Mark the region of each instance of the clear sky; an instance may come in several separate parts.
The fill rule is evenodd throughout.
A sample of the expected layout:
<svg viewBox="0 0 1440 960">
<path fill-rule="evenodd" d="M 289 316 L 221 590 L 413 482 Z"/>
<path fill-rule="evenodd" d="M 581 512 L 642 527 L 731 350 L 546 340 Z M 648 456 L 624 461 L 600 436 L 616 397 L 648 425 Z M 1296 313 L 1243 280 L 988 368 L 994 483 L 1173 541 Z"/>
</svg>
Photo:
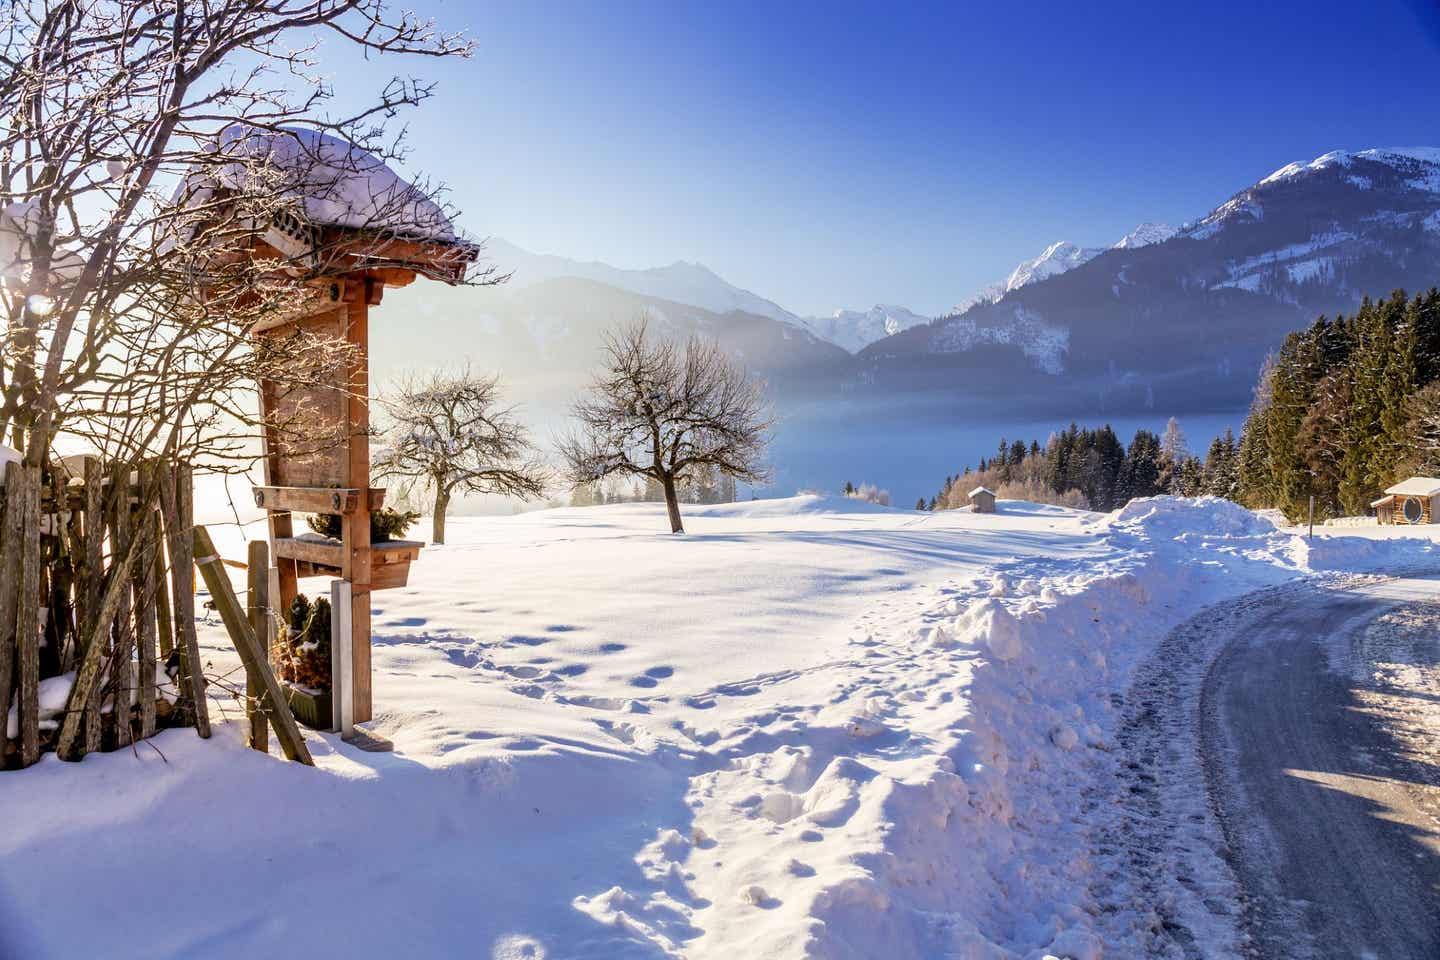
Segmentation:
<svg viewBox="0 0 1440 960">
<path fill-rule="evenodd" d="M 415 168 L 448 183 L 470 233 L 499 236 L 531 250 L 637 268 L 690 259 L 802 315 L 890 302 L 936 314 L 1057 240 L 1111 244 L 1141 220 L 1191 220 L 1284 163 L 1341 148 L 1440 144 L 1440 17 L 1435 0 L 1169 3 L 949 3 L 658 2 L 417 0 L 418 11 L 478 41 L 473 60 L 361 63 L 332 41 L 322 51 L 322 65 L 344 97 L 372 92 L 393 71 L 439 82 L 438 96 L 407 116 Z"/>
</svg>

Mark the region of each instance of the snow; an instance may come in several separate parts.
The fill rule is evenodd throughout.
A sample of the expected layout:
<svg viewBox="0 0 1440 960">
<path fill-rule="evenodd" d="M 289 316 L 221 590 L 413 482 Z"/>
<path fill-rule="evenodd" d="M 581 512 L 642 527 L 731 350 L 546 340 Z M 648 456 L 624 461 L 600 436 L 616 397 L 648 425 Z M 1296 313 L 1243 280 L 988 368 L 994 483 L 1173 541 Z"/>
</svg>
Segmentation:
<svg viewBox="0 0 1440 960">
<path fill-rule="evenodd" d="M 189 175 L 178 189 L 177 197 L 206 198 L 217 185 L 242 193 L 252 188 L 268 196 L 273 192 L 295 199 L 311 224 L 377 230 L 427 241 L 454 243 L 460 239 L 446 212 L 421 189 L 405 180 L 376 156 L 344 140 L 309 128 L 289 127 L 272 130 L 236 122 L 219 133 L 218 155 L 225 160 L 211 169 Z"/>
<path fill-rule="evenodd" d="M 1065 357 L 1069 347 L 1069 329 L 1048 322 L 1039 312 L 1017 305 L 1010 312 L 1008 317 L 988 318 L 984 325 L 979 325 L 974 317 L 965 315 L 951 317 L 937 328 L 930 338 L 929 348 L 931 352 L 942 353 L 966 352 L 982 344 L 1003 344 L 1017 346 L 1040 370 L 1053 375 L 1063 374 Z"/>
<path fill-rule="evenodd" d="M 838 310 L 830 317 L 806 317 L 800 322 L 817 336 L 854 353 L 874 342 L 916 326 L 930 323 L 932 319 L 917 314 L 902 306 L 879 304 L 865 311 Z"/>
<path fill-rule="evenodd" d="M 1091 842 L 1120 823 L 1112 805 L 1077 802 L 1114 775 L 1107 745 L 1117 726 L 1116 698 L 1168 630 L 1206 605 L 1322 569 L 1385 569 L 1434 561 L 1434 543 L 1411 536 L 1299 536 L 1226 501 L 1152 498 L 1106 516 L 1005 500 L 998 515 L 894 510 L 843 498 L 803 497 L 687 509 L 686 536 L 668 536 L 661 505 L 634 504 L 449 521 L 450 544 L 424 549 L 406 588 L 374 594 L 374 733 L 394 741 L 394 753 L 366 754 L 327 735 L 309 734 L 315 770 L 243 749 L 233 703 L 208 743 L 186 730 L 167 731 L 145 748 L 63 764 L 49 755 L 34 769 L 0 779 L 8 827 L 0 836 L 1 949 L 24 956 L 249 956 L 263 951 L 509 957 L 1101 957 L 1142 955 L 1135 944 L 1106 939 Z M 66 905 L 80 880 L 98 889 L 163 883 L 164 913 L 131 904 L 94 924 L 70 923 Z M 206 657 L 221 671 L 234 662 L 217 624 L 202 626 Z M 177 837 L 189 863 L 204 865 L 195 882 L 173 883 Z M 216 528 L 223 554 L 240 556 L 244 531 Z M 1113 896 L 1134 900 L 1141 878 L 1123 878 Z"/>
<path fill-rule="evenodd" d="M 1017 265 L 1005 279 L 985 286 L 981 290 L 956 304 L 949 312 L 949 316 L 958 316 L 979 305 L 998 301 L 1007 294 L 1023 287 L 1073 270 L 1106 251 L 1106 247 L 1082 247 L 1070 241 L 1060 241 L 1050 245 L 1037 257 L 1024 261 Z M 1176 228 L 1160 223 L 1146 222 L 1139 225 L 1109 249 L 1134 249 L 1168 240 L 1179 232 Z"/>
<path fill-rule="evenodd" d="M 1412 176 L 1407 181 L 1411 186 L 1431 192 L 1440 192 L 1440 147 L 1392 147 L 1388 148 L 1374 148 L 1355 152 L 1340 150 L 1328 152 L 1308 162 L 1292 162 L 1278 169 L 1260 181 L 1257 187 L 1282 182 L 1307 174 L 1321 171 L 1335 167 L 1350 168 L 1357 159 L 1386 164 Z M 1374 183 L 1370 178 L 1352 174 L 1346 179 L 1359 189 L 1370 189 Z"/>
<path fill-rule="evenodd" d="M 1139 225 L 1114 245 L 1112 249 L 1134 249 L 1164 242 L 1178 234 L 1178 228 L 1166 224 L 1147 222 Z"/>
</svg>

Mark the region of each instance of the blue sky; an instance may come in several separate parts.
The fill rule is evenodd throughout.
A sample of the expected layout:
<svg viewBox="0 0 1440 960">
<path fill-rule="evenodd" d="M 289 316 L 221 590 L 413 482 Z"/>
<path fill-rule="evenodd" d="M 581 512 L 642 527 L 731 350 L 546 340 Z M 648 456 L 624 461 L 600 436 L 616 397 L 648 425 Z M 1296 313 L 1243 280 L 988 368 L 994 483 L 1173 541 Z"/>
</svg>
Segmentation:
<svg viewBox="0 0 1440 960">
<path fill-rule="evenodd" d="M 920 3 L 474 2 L 422 0 L 416 8 L 446 27 L 465 29 L 479 44 L 470 61 L 399 60 L 364 64 L 333 41 L 322 48 L 322 64 L 345 98 L 371 93 L 394 71 L 438 81 L 438 96 L 408 115 L 412 166 L 448 183 L 471 233 L 499 236 L 532 250 L 638 268 L 690 259 L 801 314 L 895 302 L 925 313 L 938 313 L 1057 239 L 1110 244 L 1142 220 L 1190 220 L 1283 163 L 1340 148 L 1440 143 L 1440 14 L 1408 0 L 1286 3 Z"/>
</svg>

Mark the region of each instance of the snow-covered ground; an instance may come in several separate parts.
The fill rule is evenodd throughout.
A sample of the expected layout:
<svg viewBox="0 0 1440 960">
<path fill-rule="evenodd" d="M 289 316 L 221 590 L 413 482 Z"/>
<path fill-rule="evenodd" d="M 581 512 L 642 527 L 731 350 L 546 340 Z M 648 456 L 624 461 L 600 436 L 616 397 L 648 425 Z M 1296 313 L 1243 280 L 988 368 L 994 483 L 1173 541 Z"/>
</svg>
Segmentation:
<svg viewBox="0 0 1440 960">
<path fill-rule="evenodd" d="M 1381 570 L 1430 562 L 1432 542 L 1333 530 L 1309 543 L 1225 501 L 1141 500 L 1110 516 L 1004 501 L 997 515 L 907 512 L 839 499 L 800 497 L 687 509 L 687 535 L 666 536 L 660 505 L 624 505 L 450 521 L 451 544 L 424 550 L 406 588 L 374 595 L 375 733 L 394 741 L 394 753 L 363 753 L 328 735 L 311 734 L 316 770 L 243 749 L 237 722 L 221 723 L 209 742 L 177 729 L 135 749 L 0 777 L 0 955 L 125 957 L 293 955 L 539 957 L 1091 957 L 1128 955 L 1123 926 L 1095 919 L 1128 889 L 1090 863 L 1091 838 L 1115 827 L 1113 809 L 1078 802 L 1111 772 L 1109 748 L 1132 673 L 1170 628 L 1209 604 L 1297 576 L 1332 570 Z M 234 667 L 222 630 L 205 628 L 216 673 Z M 244 533 L 228 528 L 221 550 L 239 558 Z"/>
</svg>

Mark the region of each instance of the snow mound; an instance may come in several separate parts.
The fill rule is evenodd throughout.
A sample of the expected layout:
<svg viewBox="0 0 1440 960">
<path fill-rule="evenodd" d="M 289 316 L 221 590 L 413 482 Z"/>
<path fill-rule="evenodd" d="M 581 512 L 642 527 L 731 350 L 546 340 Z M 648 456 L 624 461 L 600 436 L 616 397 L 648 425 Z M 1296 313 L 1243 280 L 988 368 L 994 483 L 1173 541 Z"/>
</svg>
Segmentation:
<svg viewBox="0 0 1440 960">
<path fill-rule="evenodd" d="M 1173 496 L 1158 496 L 1133 500 L 1113 515 L 1110 524 L 1112 531 L 1128 533 L 1152 540 L 1192 537 L 1258 537 L 1271 535 L 1278 532 L 1273 522 L 1231 501 L 1215 497 L 1186 498 Z"/>
</svg>

